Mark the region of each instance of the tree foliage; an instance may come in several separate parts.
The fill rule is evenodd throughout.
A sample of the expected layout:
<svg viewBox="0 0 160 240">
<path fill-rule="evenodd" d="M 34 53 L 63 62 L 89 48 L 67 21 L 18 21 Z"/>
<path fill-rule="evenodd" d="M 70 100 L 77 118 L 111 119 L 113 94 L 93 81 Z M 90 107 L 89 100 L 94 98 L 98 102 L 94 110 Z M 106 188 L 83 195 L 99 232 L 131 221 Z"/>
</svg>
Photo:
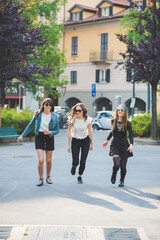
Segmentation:
<svg viewBox="0 0 160 240">
<path fill-rule="evenodd" d="M 132 9 L 128 15 L 126 15 L 122 21 L 122 27 L 121 31 L 125 32 L 117 34 L 118 39 L 126 45 L 126 50 L 124 53 L 120 53 L 124 61 L 119 62 L 118 66 L 122 65 L 124 68 L 129 70 L 131 74 L 130 73 L 131 80 L 137 82 L 137 81 L 146 82 L 150 82 L 152 89 L 152 138 L 155 139 L 157 138 L 157 102 L 156 98 L 157 88 L 160 78 L 160 10 L 159 1 L 153 0 L 153 6 L 140 12 L 135 11 L 137 10 Z"/>
<path fill-rule="evenodd" d="M 63 29 L 63 25 L 58 25 L 57 20 L 57 15 L 62 5 L 66 1 L 62 0 L 51 1 L 41 0 L 35 0 L 32 2 L 29 0 L 24 0 L 25 11 L 24 12 L 24 18 L 28 18 L 31 19 L 33 26 L 41 27 L 41 31 L 45 40 L 45 44 L 41 46 L 38 46 L 37 51 L 39 55 L 39 58 L 33 58 L 33 62 L 38 64 L 40 66 L 48 66 L 51 70 L 50 74 L 45 77 L 40 77 L 39 80 L 40 85 L 44 86 L 45 92 L 53 97 L 59 96 L 61 94 L 57 90 L 53 92 L 52 88 L 62 87 L 62 86 L 67 84 L 68 82 L 65 76 L 62 79 L 60 83 L 59 79 L 59 75 L 63 73 L 66 66 L 66 61 L 64 51 L 60 52 L 59 47 L 60 39 L 62 35 Z"/>
<path fill-rule="evenodd" d="M 46 65 L 41 66 L 34 62 L 32 58 L 38 58 L 37 47 L 41 47 L 45 44 L 46 40 L 42 36 L 40 27 L 33 27 L 30 20 L 22 18 L 23 10 L 21 4 L 14 4 L 12 0 L 1 0 L 0 3 L 0 51 L 1 55 L 0 60 L 0 89 L 2 105 L 4 104 L 5 95 L 6 91 L 6 87 L 10 85 L 12 78 L 20 79 L 21 82 L 25 83 L 29 82 L 33 84 L 38 84 L 37 76 L 46 77 L 50 70 Z"/>
</svg>

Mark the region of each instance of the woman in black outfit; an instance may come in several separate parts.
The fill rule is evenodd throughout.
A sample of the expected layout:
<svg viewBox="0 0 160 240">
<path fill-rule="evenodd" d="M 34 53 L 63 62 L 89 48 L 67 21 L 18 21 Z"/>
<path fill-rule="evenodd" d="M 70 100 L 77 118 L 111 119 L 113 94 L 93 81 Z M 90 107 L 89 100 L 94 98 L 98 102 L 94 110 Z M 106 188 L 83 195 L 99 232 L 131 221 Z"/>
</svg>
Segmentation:
<svg viewBox="0 0 160 240">
<path fill-rule="evenodd" d="M 126 107 L 121 104 L 116 109 L 114 118 L 111 120 L 112 124 L 112 128 L 108 136 L 107 140 L 103 143 L 102 147 L 107 147 L 108 142 L 113 136 L 113 139 L 110 145 L 110 150 L 109 155 L 113 157 L 113 162 L 114 164 L 111 179 L 112 184 L 116 183 L 116 178 L 117 172 L 120 167 L 121 172 L 120 173 L 120 180 L 119 187 L 123 187 L 124 185 L 124 181 L 126 173 L 126 167 L 128 158 L 133 156 L 133 135 L 131 122 L 128 121 Z M 129 132 L 129 135 L 130 145 L 127 139 L 127 132 Z"/>
</svg>

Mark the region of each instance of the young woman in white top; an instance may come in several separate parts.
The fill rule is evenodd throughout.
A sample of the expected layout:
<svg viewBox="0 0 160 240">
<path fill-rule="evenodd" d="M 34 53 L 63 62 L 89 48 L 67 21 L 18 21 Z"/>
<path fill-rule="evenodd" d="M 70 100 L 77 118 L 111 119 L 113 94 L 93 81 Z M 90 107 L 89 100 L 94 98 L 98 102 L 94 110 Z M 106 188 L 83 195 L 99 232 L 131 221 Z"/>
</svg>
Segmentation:
<svg viewBox="0 0 160 240">
<path fill-rule="evenodd" d="M 81 154 L 79 170 L 77 179 L 79 183 L 83 183 L 82 179 L 82 175 L 85 169 L 85 166 L 87 157 L 89 150 L 92 150 L 93 148 L 92 126 L 91 123 L 92 119 L 87 115 L 87 110 L 84 104 L 80 103 L 77 103 L 76 105 L 72 107 L 71 112 L 71 117 L 68 121 L 68 126 L 69 124 L 68 131 L 68 150 L 69 154 L 71 150 L 72 154 L 72 163 L 71 174 L 75 176 L 76 170 L 76 168 L 79 164 L 79 157 L 80 151 L 81 149 Z M 71 143 L 71 148 L 70 145 L 70 141 Z"/>
<path fill-rule="evenodd" d="M 52 184 L 52 181 L 50 175 L 52 163 L 52 156 L 54 148 L 54 135 L 58 134 L 59 130 L 59 124 L 58 115 L 54 113 L 54 104 L 51 98 L 46 98 L 42 103 L 40 110 L 38 110 L 31 121 L 26 128 L 22 134 L 17 140 L 17 143 L 21 141 L 23 137 L 27 136 L 31 130 L 35 127 L 35 135 L 36 133 L 35 142 L 35 147 L 37 151 L 38 159 L 38 163 L 39 179 L 37 185 L 38 186 L 42 186 L 43 184 L 44 159 L 44 152 L 46 152 L 46 172 L 47 176 L 46 181 L 48 184 Z"/>
</svg>

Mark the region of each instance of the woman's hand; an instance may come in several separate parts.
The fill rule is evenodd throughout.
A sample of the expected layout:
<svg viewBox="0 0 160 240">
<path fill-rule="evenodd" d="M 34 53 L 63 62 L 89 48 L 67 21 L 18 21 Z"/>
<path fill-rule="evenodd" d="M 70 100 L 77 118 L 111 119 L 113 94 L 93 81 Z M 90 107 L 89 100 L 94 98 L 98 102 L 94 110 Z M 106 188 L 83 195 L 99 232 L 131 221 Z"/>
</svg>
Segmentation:
<svg viewBox="0 0 160 240">
<path fill-rule="evenodd" d="M 91 143 L 89 150 L 93 150 L 93 145 Z"/>
<path fill-rule="evenodd" d="M 17 138 L 17 142 L 19 143 L 23 138 L 22 136 L 21 136 Z"/>
<path fill-rule="evenodd" d="M 127 150 L 128 151 L 131 153 L 133 152 L 133 145 L 131 143 Z"/>
<path fill-rule="evenodd" d="M 108 140 L 106 140 L 102 145 L 103 148 L 106 148 L 108 143 Z"/>
<path fill-rule="evenodd" d="M 47 130 L 43 130 L 44 135 L 49 135 L 50 133 L 51 132 Z"/>
<path fill-rule="evenodd" d="M 70 154 L 70 146 L 68 146 L 67 150 Z"/>
</svg>

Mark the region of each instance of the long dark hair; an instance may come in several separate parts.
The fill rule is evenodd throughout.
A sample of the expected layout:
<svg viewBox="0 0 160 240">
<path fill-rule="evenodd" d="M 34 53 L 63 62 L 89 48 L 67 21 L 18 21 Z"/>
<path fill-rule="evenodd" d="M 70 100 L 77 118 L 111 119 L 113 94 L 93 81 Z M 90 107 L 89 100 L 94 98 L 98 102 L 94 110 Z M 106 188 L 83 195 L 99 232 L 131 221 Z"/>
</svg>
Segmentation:
<svg viewBox="0 0 160 240">
<path fill-rule="evenodd" d="M 88 112 L 86 106 L 82 103 L 78 103 L 72 107 L 71 110 L 71 118 L 74 118 L 75 114 L 76 114 L 75 111 L 78 105 L 82 110 L 83 112 L 83 118 L 86 120 L 88 116 L 87 113 Z"/>
<path fill-rule="evenodd" d="M 49 104 L 53 107 L 51 108 L 50 112 L 54 112 L 54 103 L 52 99 L 50 98 L 45 98 L 42 103 L 40 108 L 36 113 L 36 118 L 38 118 L 39 114 L 43 112 L 44 110 L 44 105 L 48 103 Z"/>
</svg>

